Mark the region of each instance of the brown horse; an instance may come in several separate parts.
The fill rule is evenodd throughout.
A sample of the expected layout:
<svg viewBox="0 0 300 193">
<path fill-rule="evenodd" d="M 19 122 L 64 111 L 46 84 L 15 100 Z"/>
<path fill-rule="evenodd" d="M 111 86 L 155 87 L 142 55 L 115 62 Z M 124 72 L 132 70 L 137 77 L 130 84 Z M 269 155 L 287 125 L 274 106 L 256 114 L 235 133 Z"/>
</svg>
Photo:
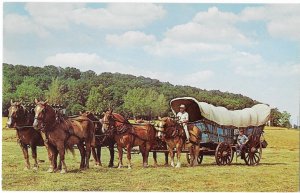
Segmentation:
<svg viewBox="0 0 300 193">
<path fill-rule="evenodd" d="M 55 112 L 55 111 L 51 106 L 47 104 L 47 101 L 43 102 L 35 99 L 36 104 L 34 121 L 33 125 L 35 129 L 39 129 L 46 134 L 47 140 L 49 147 L 48 151 L 50 151 L 53 156 L 51 162 L 53 166 L 49 168 L 48 172 L 53 172 L 61 167 L 61 173 L 67 173 L 67 168 L 64 160 L 65 158 L 65 150 L 68 149 L 72 150 L 74 145 L 76 144 L 80 152 L 81 156 L 81 160 L 80 169 L 89 168 L 89 160 L 91 151 L 91 147 L 95 145 L 95 138 L 94 134 L 95 130 L 93 123 L 90 119 L 80 116 L 73 119 L 68 119 L 61 116 L 59 112 Z M 57 167 L 57 159 L 58 153 L 60 158 L 59 163 L 59 167 Z M 84 143 L 86 147 L 85 149 L 83 143 Z"/>
<path fill-rule="evenodd" d="M 92 121 L 93 121 L 95 128 L 95 147 L 92 148 L 92 154 L 94 158 L 96 167 L 97 166 L 102 166 L 101 159 L 101 147 L 108 147 L 110 152 L 110 160 L 108 166 L 109 167 L 113 167 L 114 165 L 114 144 L 116 143 L 113 137 L 111 136 L 107 133 L 103 133 L 102 130 L 102 125 L 101 121 L 91 112 L 87 111 L 83 113 L 80 113 L 81 116 L 84 116 L 88 118 Z"/>
<path fill-rule="evenodd" d="M 32 147 L 31 148 L 32 153 L 32 157 L 34 160 L 34 164 L 33 169 L 36 170 L 38 169 L 37 152 L 37 146 L 44 146 L 44 142 L 40 132 L 35 130 L 32 126 L 34 119 L 34 113 L 26 109 L 22 104 L 22 102 L 13 102 L 11 99 L 11 105 L 8 110 L 9 112 L 7 124 L 8 129 L 9 128 L 16 128 L 17 139 L 20 146 L 22 150 L 25 161 L 25 168 L 23 169 L 27 170 L 30 169 L 30 164 L 28 150 L 28 146 Z M 50 159 L 52 157 L 49 157 L 49 161 Z"/>
<path fill-rule="evenodd" d="M 119 114 L 115 113 L 113 114 L 111 110 L 104 113 L 102 129 L 104 133 L 109 132 L 114 138 L 117 144 L 118 151 L 119 157 L 119 161 L 118 168 L 121 168 L 123 165 L 122 159 L 123 153 L 123 148 L 126 148 L 127 152 L 128 165 L 128 169 L 131 169 L 131 149 L 135 146 L 139 146 L 141 152 L 143 157 L 143 167 L 148 167 L 148 161 L 149 151 L 150 151 L 155 139 L 155 133 L 156 135 L 155 128 L 151 124 L 139 125 L 133 125 L 129 123 L 129 121 Z"/>
<path fill-rule="evenodd" d="M 183 129 L 183 126 L 173 119 L 169 117 L 165 117 L 161 119 L 160 119 L 157 130 L 158 132 L 158 137 L 162 138 L 167 144 L 171 159 L 171 166 L 173 167 L 175 166 L 174 161 L 174 155 L 173 151 L 176 146 L 177 156 L 177 163 L 176 167 L 181 167 L 180 157 L 183 146 L 188 147 L 190 152 L 191 157 L 190 162 L 190 166 L 198 165 L 197 161 L 200 151 L 200 140 L 201 132 L 196 126 L 192 125 L 188 125 L 188 129 L 190 133 L 190 143 L 184 144 L 185 138 L 186 138 L 185 133 Z"/>
</svg>

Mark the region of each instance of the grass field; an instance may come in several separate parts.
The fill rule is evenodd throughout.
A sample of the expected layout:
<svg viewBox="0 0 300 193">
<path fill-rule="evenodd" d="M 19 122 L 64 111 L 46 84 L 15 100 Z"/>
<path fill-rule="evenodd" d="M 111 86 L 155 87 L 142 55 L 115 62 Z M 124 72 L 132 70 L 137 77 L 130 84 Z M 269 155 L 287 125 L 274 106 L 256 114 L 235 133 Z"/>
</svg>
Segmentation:
<svg viewBox="0 0 300 193">
<path fill-rule="evenodd" d="M 97 168 L 93 167 L 85 171 L 79 171 L 79 152 L 76 151 L 76 157 L 74 158 L 69 154 L 67 156 L 66 163 L 68 167 L 69 173 L 65 174 L 55 173 L 46 173 L 48 163 L 45 149 L 41 147 L 38 148 L 38 159 L 47 161 L 41 163 L 38 171 L 24 171 L 24 162 L 20 147 L 16 144 L 15 130 L 3 129 L 2 144 L 2 190 L 49 190 L 106 191 L 285 191 L 299 191 L 299 131 L 291 129 L 265 127 L 265 135 L 269 144 L 268 148 L 263 149 L 263 156 L 260 165 L 252 167 L 246 166 L 243 160 L 234 161 L 230 166 L 217 166 L 213 157 L 204 157 L 203 162 L 200 166 L 192 168 L 187 167 L 187 162 L 184 155 L 182 156 L 183 168 L 178 168 L 164 167 L 163 155 L 159 155 L 159 160 L 160 166 L 156 168 L 151 167 L 144 169 L 141 166 L 141 155 L 133 155 L 133 169 L 129 170 L 126 168 L 119 169 L 115 168 L 107 168 L 109 156 L 108 151 L 104 149 L 102 157 L 104 166 Z M 151 157 L 148 164 L 153 165 L 153 160 Z M 117 155 L 115 159 L 115 164 L 117 164 Z M 7 120 L 3 119 L 4 124 Z"/>
</svg>

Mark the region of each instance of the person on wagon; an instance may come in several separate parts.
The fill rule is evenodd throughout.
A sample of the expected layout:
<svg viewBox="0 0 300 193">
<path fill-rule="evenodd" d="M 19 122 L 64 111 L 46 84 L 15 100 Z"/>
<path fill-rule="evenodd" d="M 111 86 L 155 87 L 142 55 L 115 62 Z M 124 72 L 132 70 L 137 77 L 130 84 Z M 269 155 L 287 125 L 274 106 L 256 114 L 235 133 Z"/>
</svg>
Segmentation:
<svg viewBox="0 0 300 193">
<path fill-rule="evenodd" d="M 190 137 L 187 126 L 187 122 L 189 121 L 189 116 L 187 112 L 184 110 L 186 109 L 185 105 L 181 104 L 183 105 L 180 105 L 180 112 L 177 113 L 177 117 L 179 118 L 179 123 L 182 123 L 187 139 L 187 142 L 189 142 Z"/>
<path fill-rule="evenodd" d="M 244 133 L 244 129 L 240 129 L 239 132 L 239 134 L 237 140 L 237 152 L 239 156 L 240 154 L 242 151 L 242 150 L 247 142 L 248 142 L 248 138 Z"/>
</svg>

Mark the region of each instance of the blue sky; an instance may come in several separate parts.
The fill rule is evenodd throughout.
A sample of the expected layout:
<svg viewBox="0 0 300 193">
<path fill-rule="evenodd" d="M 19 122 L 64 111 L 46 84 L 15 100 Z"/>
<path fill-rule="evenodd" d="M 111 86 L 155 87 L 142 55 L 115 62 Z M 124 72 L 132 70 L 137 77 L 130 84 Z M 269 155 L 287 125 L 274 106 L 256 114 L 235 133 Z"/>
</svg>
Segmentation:
<svg viewBox="0 0 300 193">
<path fill-rule="evenodd" d="M 146 76 L 175 84 L 188 85 L 206 89 L 215 89 L 243 94 L 282 110 L 286 110 L 292 114 L 292 122 L 296 123 L 299 110 L 300 74 L 300 5 L 244 4 L 155 4 L 79 3 L 4 3 L 4 47 L 3 58 L 6 63 L 40 66 L 53 65 L 65 67 L 72 66 L 84 71 L 91 69 L 98 73 L 107 71 Z"/>
</svg>

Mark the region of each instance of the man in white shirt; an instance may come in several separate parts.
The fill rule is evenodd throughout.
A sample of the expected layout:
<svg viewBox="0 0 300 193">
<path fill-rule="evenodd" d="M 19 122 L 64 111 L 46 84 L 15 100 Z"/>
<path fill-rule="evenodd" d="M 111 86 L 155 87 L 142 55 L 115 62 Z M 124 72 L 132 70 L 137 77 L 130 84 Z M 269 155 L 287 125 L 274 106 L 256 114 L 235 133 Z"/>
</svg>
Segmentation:
<svg viewBox="0 0 300 193">
<path fill-rule="evenodd" d="M 187 126 L 187 122 L 189 121 L 189 116 L 187 112 L 185 110 L 185 105 L 181 104 L 183 105 L 180 105 L 180 112 L 177 113 L 177 117 L 179 118 L 179 123 L 182 123 L 187 139 L 187 142 L 189 142 L 190 135 L 189 134 Z"/>
</svg>

